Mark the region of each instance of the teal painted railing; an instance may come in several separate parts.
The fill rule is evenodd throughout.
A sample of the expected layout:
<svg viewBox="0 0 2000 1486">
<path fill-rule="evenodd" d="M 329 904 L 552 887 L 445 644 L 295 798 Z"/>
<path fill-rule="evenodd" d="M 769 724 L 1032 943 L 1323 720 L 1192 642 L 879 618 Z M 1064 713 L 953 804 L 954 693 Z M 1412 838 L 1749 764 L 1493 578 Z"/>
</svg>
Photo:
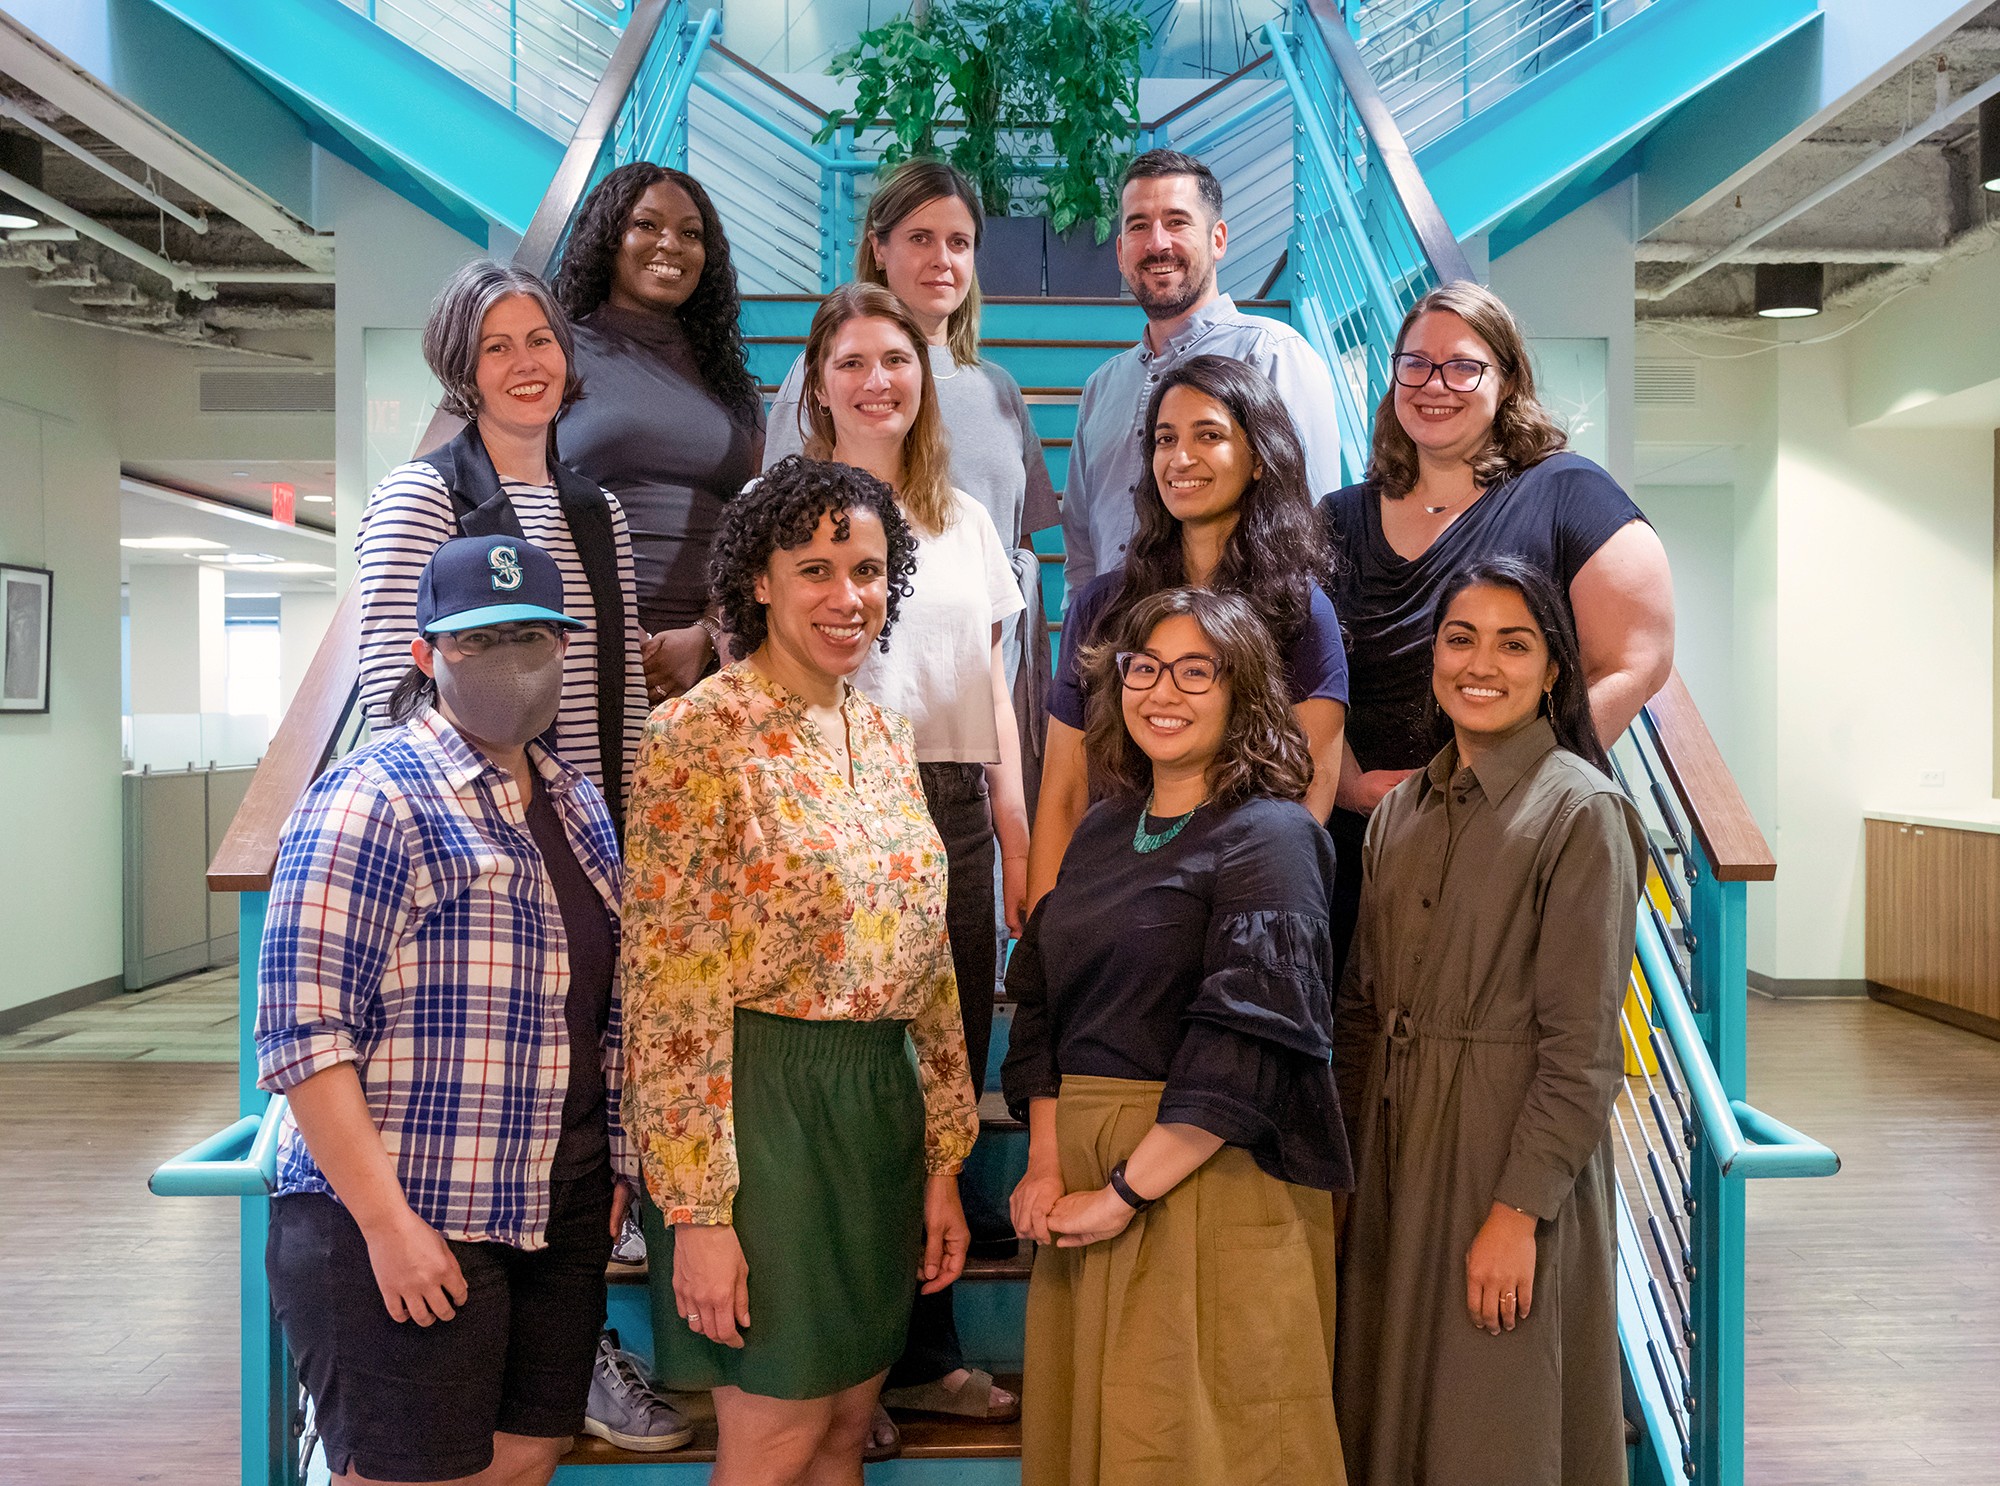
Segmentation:
<svg viewBox="0 0 2000 1486">
<path fill-rule="evenodd" d="M 460 0 L 339 0 L 565 144 L 575 132 L 633 10 L 635 0 L 492 0 L 471 5 Z"/>
<path fill-rule="evenodd" d="M 1840 1168 L 1833 1151 L 1746 1103 L 1746 881 L 1771 875 L 1768 854 L 1752 867 L 1722 862 L 1682 786 L 1690 752 L 1714 753 L 1707 735 L 1670 737 L 1701 726 L 1677 676 L 1614 750 L 1614 768 L 1649 827 L 1652 878 L 1638 918 L 1638 963 L 1623 1026 L 1628 1077 L 1613 1119 L 1620 1152 L 1620 1330 L 1628 1371 L 1645 1425 L 1641 1480 L 1714 1482 L 1737 1486 L 1743 1481 L 1745 1183 L 1751 1179 L 1831 1176 Z M 1748 817 L 1725 774 L 1728 807 Z"/>
<path fill-rule="evenodd" d="M 1348 21 L 1362 57 L 1411 146 L 1419 148 L 1464 123 L 1600 35 L 1646 8 L 1653 0 L 1374 0 L 1350 7 Z"/>
</svg>

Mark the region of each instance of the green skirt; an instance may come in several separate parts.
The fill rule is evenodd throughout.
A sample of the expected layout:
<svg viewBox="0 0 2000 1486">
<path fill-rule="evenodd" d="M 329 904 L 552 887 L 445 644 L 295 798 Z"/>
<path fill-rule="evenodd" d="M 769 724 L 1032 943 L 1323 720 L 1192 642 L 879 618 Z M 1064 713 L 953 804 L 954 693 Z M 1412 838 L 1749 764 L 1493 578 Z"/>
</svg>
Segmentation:
<svg viewBox="0 0 2000 1486">
<path fill-rule="evenodd" d="M 809 1021 L 738 1009 L 734 1021 L 734 1109 L 740 1183 L 733 1210 L 735 1228 L 747 1262 L 750 1323 L 739 1350 L 692 1333 L 678 1312 L 673 1291 L 673 1235 L 649 1199 L 642 1210 L 650 1262 L 656 1382 L 682 1392 L 733 1386 L 757 1395 L 794 1400 L 831 1396 L 886 1370 L 903 1351 L 922 1250 L 924 1108 L 915 1060 L 904 1021 Z"/>
</svg>

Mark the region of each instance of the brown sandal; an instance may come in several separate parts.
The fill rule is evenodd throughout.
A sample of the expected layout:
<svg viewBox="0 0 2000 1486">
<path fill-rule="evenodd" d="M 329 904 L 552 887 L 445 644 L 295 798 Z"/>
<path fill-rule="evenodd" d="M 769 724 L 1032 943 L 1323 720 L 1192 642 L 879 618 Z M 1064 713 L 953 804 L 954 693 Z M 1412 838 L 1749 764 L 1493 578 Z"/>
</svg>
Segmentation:
<svg viewBox="0 0 2000 1486">
<path fill-rule="evenodd" d="M 991 1374 L 979 1369 L 968 1369 L 966 1378 L 955 1388 L 948 1388 L 940 1381 L 923 1385 L 885 1390 L 882 1395 L 882 1405 L 907 1412 L 938 1415 L 998 1423 L 1019 1419 L 1021 1407 L 1019 1398 L 997 1388 Z M 996 1393 L 1003 1393 L 1010 1401 L 996 1409 L 993 1402 Z"/>
</svg>

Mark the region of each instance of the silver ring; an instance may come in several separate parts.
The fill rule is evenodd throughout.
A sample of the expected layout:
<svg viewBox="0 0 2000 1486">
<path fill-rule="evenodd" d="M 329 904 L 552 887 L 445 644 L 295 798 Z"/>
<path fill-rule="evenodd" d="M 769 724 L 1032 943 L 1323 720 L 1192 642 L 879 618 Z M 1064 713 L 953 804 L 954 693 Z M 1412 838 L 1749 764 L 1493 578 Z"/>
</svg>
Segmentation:
<svg viewBox="0 0 2000 1486">
<path fill-rule="evenodd" d="M 685 1319 L 691 1327 L 698 1325 L 701 1319 L 700 1313 L 696 1312 L 687 1314 Z"/>
</svg>

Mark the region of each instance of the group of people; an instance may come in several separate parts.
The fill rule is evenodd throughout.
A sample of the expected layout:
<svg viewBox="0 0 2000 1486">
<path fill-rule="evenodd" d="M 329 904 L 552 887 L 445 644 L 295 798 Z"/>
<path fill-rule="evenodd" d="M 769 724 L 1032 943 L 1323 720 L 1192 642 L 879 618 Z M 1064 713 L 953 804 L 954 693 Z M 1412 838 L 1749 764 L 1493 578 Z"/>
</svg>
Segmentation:
<svg viewBox="0 0 2000 1486">
<path fill-rule="evenodd" d="M 1085 387 L 1060 510 L 1021 388 L 979 351 L 978 195 L 949 165 L 908 163 L 871 197 L 852 282 L 826 297 L 765 421 L 722 224 L 695 179 L 649 163 L 613 171 L 587 200 L 551 280 L 475 262 L 444 286 L 423 343 L 461 435 L 381 482 L 361 523 L 362 693 L 375 739 L 322 774 L 285 827 L 261 952 L 259 1083 L 289 1096 L 266 1261 L 276 1310 L 339 1481 L 542 1483 L 581 1430 L 636 1450 L 677 1448 L 693 1430 L 657 1389 L 713 1394 L 719 1484 L 850 1486 L 897 1441 L 890 1407 L 1022 1424 L 1023 1479 L 1032 1485 L 1489 1480 L 1600 1485 L 1624 1473 L 1607 1138 L 1644 843 L 1604 754 L 1671 666 L 1672 592 L 1659 539 L 1604 470 L 1566 450 L 1506 306 L 1469 283 L 1428 293 L 1400 326 L 1364 483 L 1340 489 L 1331 374 L 1301 335 L 1217 292 L 1228 236 L 1219 184 L 1198 159 L 1162 149 L 1135 158 L 1124 182 L 1117 258 L 1148 328 Z M 1021 1398 L 964 1355 L 950 1298 L 975 1238 L 1034 1242 Z M 967 1213 L 957 1176 L 978 1137 L 1001 969 L 1013 1019 L 998 1082 L 1030 1148 L 1007 1212 Z M 653 1377 L 602 1326 L 612 1256 L 649 1263 Z M 1061 521 L 1070 593 L 1052 675 L 1030 535 Z"/>
</svg>

